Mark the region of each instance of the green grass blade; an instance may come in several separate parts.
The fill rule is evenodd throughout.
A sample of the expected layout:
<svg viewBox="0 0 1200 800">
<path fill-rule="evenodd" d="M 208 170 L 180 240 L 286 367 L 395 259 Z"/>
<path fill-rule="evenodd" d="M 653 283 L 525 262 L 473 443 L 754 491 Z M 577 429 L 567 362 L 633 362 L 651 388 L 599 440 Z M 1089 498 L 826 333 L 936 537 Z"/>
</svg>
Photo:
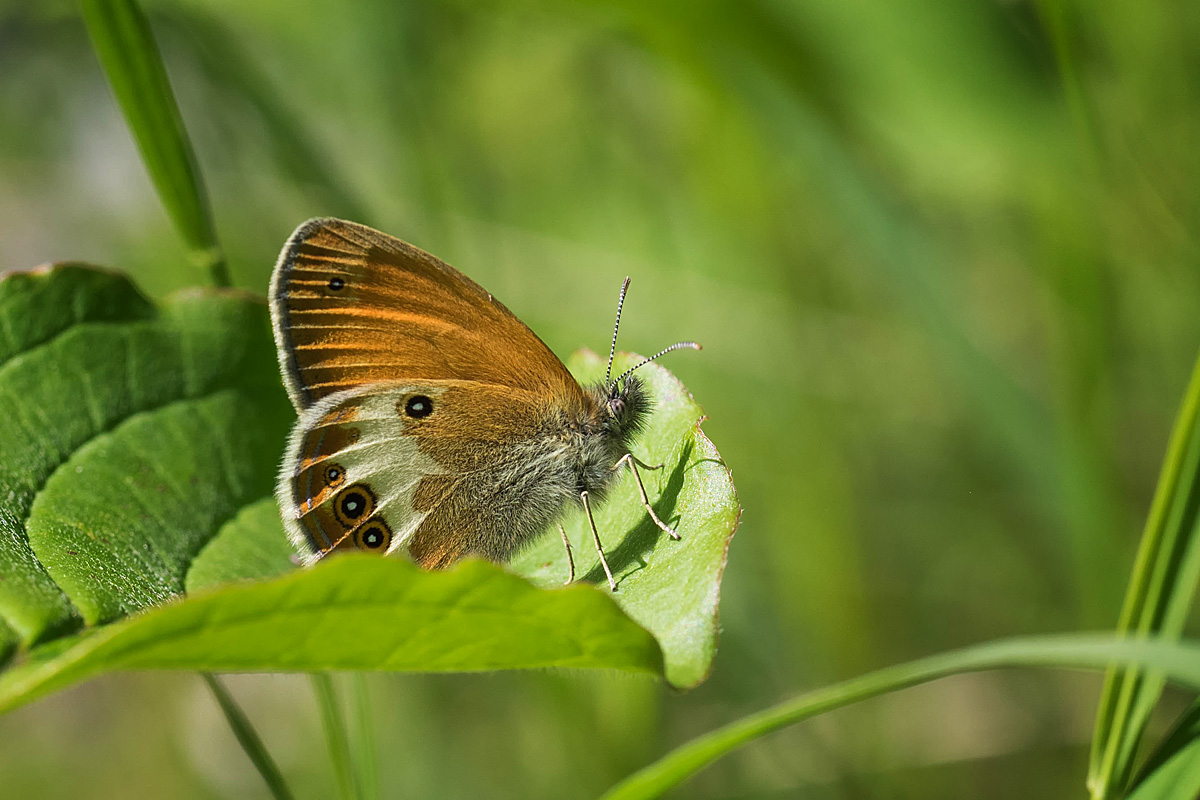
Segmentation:
<svg viewBox="0 0 1200 800">
<path fill-rule="evenodd" d="M 80 0 L 83 16 L 93 46 L 137 144 L 148 173 L 169 215 L 184 241 L 196 265 L 204 271 L 209 281 L 218 286 L 230 285 L 228 269 L 216 236 L 211 210 L 191 146 L 160 55 L 147 19 L 135 0 Z"/>
<path fill-rule="evenodd" d="M 349 739 L 344 719 L 331 676 L 327 673 L 315 673 L 310 676 L 313 688 L 320 710 L 323 728 L 334 769 L 340 797 L 344 800 L 355 800 L 358 796 L 355 786 L 351 761 Z"/>
<path fill-rule="evenodd" d="M 267 785 L 273 797 L 277 800 L 291 800 L 292 796 L 277 766 L 249 721 L 247 717 L 217 676 L 206 672 L 201 675 L 216 699 L 229 725 L 241 746 Z"/>
<path fill-rule="evenodd" d="M 1028 637 L 994 642 L 936 655 L 879 670 L 856 678 L 813 691 L 737 721 L 690 741 L 613 787 L 601 800 L 642 800 L 661 796 L 722 756 L 762 736 L 798 722 L 859 701 L 959 673 L 1018 666 L 1101 669 L 1114 662 L 1135 663 L 1158 670 L 1172 680 L 1192 688 L 1200 688 L 1200 644 L 1150 641 L 1134 642 L 1094 635 L 1064 635 L 1043 637 Z"/>
<path fill-rule="evenodd" d="M 1131 784 L 1131 789 L 1127 796 L 1131 800 L 1192 800 L 1200 795 L 1200 701 L 1196 701 L 1180 717 L 1171 731 L 1141 767 L 1138 776 Z"/>
<path fill-rule="evenodd" d="M 1117 630 L 1118 634 L 1157 635 L 1177 639 L 1182 632 L 1200 574 L 1200 537 L 1196 536 L 1200 494 L 1200 364 L 1198 360 L 1176 420 L 1131 577 Z M 1163 687 L 1162 679 L 1139 668 L 1108 670 L 1100 701 L 1089 764 L 1088 787 L 1095 800 L 1119 796 L 1129 781 L 1143 732 Z"/>
</svg>

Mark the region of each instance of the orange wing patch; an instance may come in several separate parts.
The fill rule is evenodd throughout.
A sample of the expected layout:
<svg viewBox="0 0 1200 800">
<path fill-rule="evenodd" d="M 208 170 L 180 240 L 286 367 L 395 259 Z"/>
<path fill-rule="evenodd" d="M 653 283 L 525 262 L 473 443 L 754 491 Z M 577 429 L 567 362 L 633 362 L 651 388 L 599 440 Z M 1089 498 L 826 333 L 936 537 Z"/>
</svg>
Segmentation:
<svg viewBox="0 0 1200 800">
<path fill-rule="evenodd" d="M 286 383 L 298 410 L 336 392 L 379 382 L 414 380 L 469 380 L 582 402 L 582 391 L 553 352 L 501 303 L 463 274 L 428 253 L 366 226 L 335 219 L 316 219 L 299 227 L 283 250 L 272 280 L 271 301 L 277 343 Z"/>
</svg>

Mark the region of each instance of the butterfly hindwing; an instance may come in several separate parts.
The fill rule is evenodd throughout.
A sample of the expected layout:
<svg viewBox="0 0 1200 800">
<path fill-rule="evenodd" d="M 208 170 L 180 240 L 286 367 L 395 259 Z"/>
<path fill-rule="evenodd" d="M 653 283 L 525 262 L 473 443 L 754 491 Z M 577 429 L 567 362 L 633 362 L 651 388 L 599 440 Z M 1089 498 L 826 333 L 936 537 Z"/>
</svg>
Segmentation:
<svg viewBox="0 0 1200 800">
<path fill-rule="evenodd" d="M 309 563 L 332 550 L 355 549 L 384 553 L 405 547 L 416 562 L 429 567 L 445 566 L 470 552 L 501 560 L 522 543 L 516 536 L 543 528 L 568 495 L 551 498 L 528 487 L 545 484 L 546 471 L 560 469 L 561 461 L 532 452 L 544 439 L 545 426 L 554 422 L 548 407 L 526 391 L 468 381 L 405 381 L 374 384 L 327 396 L 303 412 L 291 439 L 277 491 L 290 537 Z M 562 478 L 552 484 L 570 486 Z"/>
<path fill-rule="evenodd" d="M 311 220 L 298 228 L 283 249 L 272 280 L 271 306 L 281 364 L 293 405 L 302 410 L 334 393 L 370 384 L 402 380 L 464 380 L 509 387 L 543 395 L 575 398 L 581 390 L 558 358 L 527 326 L 477 284 L 430 254 L 374 229 L 347 221 L 328 218 Z"/>
</svg>

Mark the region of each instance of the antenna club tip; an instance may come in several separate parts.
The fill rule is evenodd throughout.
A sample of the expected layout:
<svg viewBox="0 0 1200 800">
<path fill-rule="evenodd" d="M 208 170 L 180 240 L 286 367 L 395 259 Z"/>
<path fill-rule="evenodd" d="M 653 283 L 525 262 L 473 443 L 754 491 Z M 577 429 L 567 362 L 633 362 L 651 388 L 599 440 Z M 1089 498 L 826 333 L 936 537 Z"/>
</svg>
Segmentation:
<svg viewBox="0 0 1200 800">
<path fill-rule="evenodd" d="M 623 282 L 622 287 L 623 289 L 627 289 L 631 282 L 631 276 L 626 276 Z"/>
</svg>

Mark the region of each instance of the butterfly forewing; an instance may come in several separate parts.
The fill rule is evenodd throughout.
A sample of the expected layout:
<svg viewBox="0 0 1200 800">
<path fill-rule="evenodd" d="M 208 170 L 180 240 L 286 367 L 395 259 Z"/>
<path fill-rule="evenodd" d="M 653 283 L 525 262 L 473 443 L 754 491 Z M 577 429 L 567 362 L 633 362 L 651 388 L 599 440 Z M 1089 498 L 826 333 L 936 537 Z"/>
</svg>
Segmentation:
<svg viewBox="0 0 1200 800">
<path fill-rule="evenodd" d="M 366 226 L 337 219 L 315 219 L 299 227 L 282 251 L 272 282 L 271 303 L 280 361 L 293 403 L 302 410 L 335 393 L 366 385 L 403 380 L 464 380 L 513 388 L 574 405 L 582 403 L 582 391 L 553 352 L 503 305 L 475 283 L 428 253 Z"/>
</svg>

